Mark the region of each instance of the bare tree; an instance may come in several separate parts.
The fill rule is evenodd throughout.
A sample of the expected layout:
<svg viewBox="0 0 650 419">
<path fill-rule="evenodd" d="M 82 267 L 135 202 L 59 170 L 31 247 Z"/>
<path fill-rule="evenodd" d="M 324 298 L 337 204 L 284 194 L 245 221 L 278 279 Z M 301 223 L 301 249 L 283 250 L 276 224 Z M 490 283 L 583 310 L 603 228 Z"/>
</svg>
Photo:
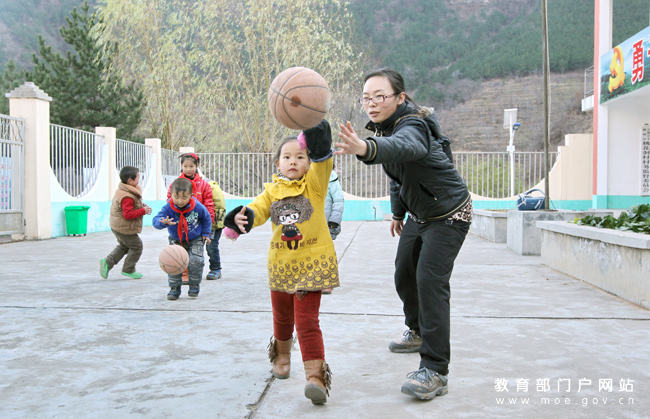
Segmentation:
<svg viewBox="0 0 650 419">
<path fill-rule="evenodd" d="M 264 152 L 272 150 L 274 140 L 290 132 L 272 118 L 267 105 L 267 91 L 274 77 L 287 67 L 302 66 L 316 70 L 328 81 L 332 95 L 332 105 L 328 119 L 339 122 L 347 119 L 361 71 L 361 55 L 353 50 L 350 44 L 352 16 L 343 3 L 337 0 L 246 0 L 235 2 L 223 0 L 192 2 L 181 0 L 107 0 L 100 9 L 107 23 L 110 39 L 119 41 L 121 50 L 114 69 L 141 85 L 148 102 L 143 129 L 146 135 L 163 137 L 164 147 L 175 148 L 180 145 L 191 144 L 204 151 L 243 151 Z"/>
</svg>

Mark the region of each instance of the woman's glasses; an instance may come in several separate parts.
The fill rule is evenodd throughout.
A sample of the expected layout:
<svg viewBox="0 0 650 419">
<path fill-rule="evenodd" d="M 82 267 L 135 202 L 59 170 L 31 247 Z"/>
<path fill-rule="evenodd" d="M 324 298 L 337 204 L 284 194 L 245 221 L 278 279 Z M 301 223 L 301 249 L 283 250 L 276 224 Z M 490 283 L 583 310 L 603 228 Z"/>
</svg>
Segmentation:
<svg viewBox="0 0 650 419">
<path fill-rule="evenodd" d="M 388 98 L 395 96 L 395 94 L 392 94 L 388 95 L 378 95 L 374 97 L 365 97 L 361 98 L 358 100 L 360 104 L 365 106 L 369 104 L 371 101 L 376 104 L 378 104 L 382 103 Z"/>
</svg>

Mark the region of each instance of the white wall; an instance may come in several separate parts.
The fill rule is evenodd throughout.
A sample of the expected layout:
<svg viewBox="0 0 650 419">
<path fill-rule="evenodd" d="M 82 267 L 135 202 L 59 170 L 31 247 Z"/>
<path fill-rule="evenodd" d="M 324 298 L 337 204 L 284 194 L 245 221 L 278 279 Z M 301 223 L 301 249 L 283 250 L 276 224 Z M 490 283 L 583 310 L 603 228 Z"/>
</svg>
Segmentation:
<svg viewBox="0 0 650 419">
<path fill-rule="evenodd" d="M 640 156 L 642 128 L 644 124 L 650 124 L 650 85 L 612 102 L 608 106 L 608 156 L 607 195 L 639 195 L 641 186 L 641 160 Z"/>
</svg>

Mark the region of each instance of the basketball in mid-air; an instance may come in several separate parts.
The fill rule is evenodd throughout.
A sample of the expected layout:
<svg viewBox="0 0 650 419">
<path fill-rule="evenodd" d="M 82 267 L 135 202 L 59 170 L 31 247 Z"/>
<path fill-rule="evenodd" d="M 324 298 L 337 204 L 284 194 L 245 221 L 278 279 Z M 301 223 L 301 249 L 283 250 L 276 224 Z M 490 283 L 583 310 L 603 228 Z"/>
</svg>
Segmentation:
<svg viewBox="0 0 650 419">
<path fill-rule="evenodd" d="M 327 83 L 323 77 L 315 71 L 304 67 L 292 67 L 283 71 L 274 78 L 268 93 L 268 102 L 270 111 L 276 120 L 289 129 L 302 130 L 314 127 L 323 119 L 329 110 L 330 104 L 330 91 Z"/>
<path fill-rule="evenodd" d="M 189 261 L 189 255 L 186 249 L 179 245 L 169 245 L 162 250 L 159 256 L 159 264 L 162 270 L 168 274 L 173 275 L 180 275 L 188 267 Z"/>
</svg>

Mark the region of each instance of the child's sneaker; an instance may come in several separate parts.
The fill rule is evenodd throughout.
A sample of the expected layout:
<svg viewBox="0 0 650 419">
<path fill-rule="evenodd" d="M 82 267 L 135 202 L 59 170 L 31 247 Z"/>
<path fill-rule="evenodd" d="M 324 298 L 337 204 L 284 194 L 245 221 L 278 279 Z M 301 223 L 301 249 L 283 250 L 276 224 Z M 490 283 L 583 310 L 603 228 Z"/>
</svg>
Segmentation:
<svg viewBox="0 0 650 419">
<path fill-rule="evenodd" d="M 169 292 L 167 295 L 167 299 L 170 300 L 177 300 L 179 297 L 181 293 L 181 287 L 179 286 L 174 286 L 176 287 L 171 287 Z"/>
<path fill-rule="evenodd" d="M 129 277 L 133 279 L 139 279 L 144 275 L 136 271 L 132 273 L 127 273 L 123 271 L 120 273 L 125 276 Z"/>
<path fill-rule="evenodd" d="M 110 269 L 108 266 L 106 259 L 102 258 L 101 260 L 100 258 L 100 267 L 99 271 L 100 275 L 103 279 L 107 279 Z"/>
<path fill-rule="evenodd" d="M 323 294 L 331 294 L 332 292 L 332 288 L 328 288 L 330 289 L 324 289 L 320 292 Z"/>
<path fill-rule="evenodd" d="M 188 294 L 189 297 L 198 297 L 199 292 L 200 290 L 200 286 L 198 285 L 189 285 L 189 289 Z"/>
<path fill-rule="evenodd" d="M 211 270 L 206 277 L 207 280 L 212 280 L 221 279 L 222 277 L 221 269 L 216 269 L 218 270 Z"/>
</svg>

